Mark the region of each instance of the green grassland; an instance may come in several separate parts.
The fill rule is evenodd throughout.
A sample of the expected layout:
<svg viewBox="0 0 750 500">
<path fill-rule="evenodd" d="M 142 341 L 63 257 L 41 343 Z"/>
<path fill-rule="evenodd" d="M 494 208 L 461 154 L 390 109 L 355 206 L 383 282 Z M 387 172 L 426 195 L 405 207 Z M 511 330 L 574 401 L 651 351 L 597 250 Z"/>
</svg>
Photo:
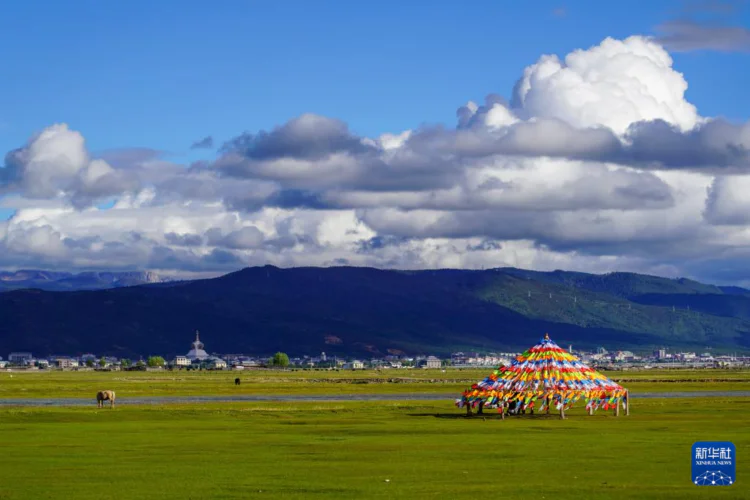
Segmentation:
<svg viewBox="0 0 750 500">
<path fill-rule="evenodd" d="M 0 372 L 0 398 L 35 398 L 44 397 L 93 398 L 97 390 L 114 389 L 120 398 L 152 396 L 272 395 L 295 395 L 386 394 L 423 392 L 453 394 L 457 395 L 469 385 L 486 377 L 493 369 L 480 369 L 414 370 L 313 371 L 250 370 L 241 372 L 214 371 L 104 372 L 66 372 L 54 371 Z M 722 390 L 750 390 L 750 370 L 707 370 L 693 371 L 673 370 L 669 371 L 613 372 L 606 374 L 619 381 L 636 396 L 640 392 Z M 241 377 L 241 386 L 234 386 L 234 377 Z"/>
<path fill-rule="evenodd" d="M 91 408 L 0 408 L 0 499 L 51 498 L 219 498 L 473 498 L 493 496 L 536 499 L 647 498 L 750 498 L 750 426 L 750 398 L 687 399 L 654 399 L 635 402 L 630 416 L 613 417 L 612 412 L 586 416 L 580 407 L 571 411 L 567 420 L 537 415 L 497 419 L 495 414 L 467 419 L 449 402 L 187 404 L 135 406 L 125 405 L 112 410 Z M 699 487 L 691 484 L 690 457 L 692 443 L 701 440 L 730 440 L 737 447 L 737 483 L 730 487 Z"/>
</svg>

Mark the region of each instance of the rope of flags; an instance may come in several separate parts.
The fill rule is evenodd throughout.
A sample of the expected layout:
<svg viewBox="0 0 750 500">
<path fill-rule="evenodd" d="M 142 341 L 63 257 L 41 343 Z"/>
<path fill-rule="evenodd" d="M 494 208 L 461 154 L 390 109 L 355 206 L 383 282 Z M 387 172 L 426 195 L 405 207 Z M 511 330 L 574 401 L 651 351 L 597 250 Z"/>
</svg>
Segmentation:
<svg viewBox="0 0 750 500">
<path fill-rule="evenodd" d="M 582 399 L 586 404 L 586 409 L 592 413 L 599 409 L 607 410 L 614 409 L 620 404 L 627 408 L 627 393 L 626 389 L 583 363 L 575 356 L 561 348 L 545 334 L 544 338 L 537 344 L 518 356 L 507 366 L 501 366 L 486 378 L 467 389 L 455 403 L 457 407 L 498 406 L 498 411 L 503 412 L 505 407 L 513 406 L 513 412 L 532 410 L 543 412 L 553 408 L 557 410 L 567 410 Z"/>
</svg>

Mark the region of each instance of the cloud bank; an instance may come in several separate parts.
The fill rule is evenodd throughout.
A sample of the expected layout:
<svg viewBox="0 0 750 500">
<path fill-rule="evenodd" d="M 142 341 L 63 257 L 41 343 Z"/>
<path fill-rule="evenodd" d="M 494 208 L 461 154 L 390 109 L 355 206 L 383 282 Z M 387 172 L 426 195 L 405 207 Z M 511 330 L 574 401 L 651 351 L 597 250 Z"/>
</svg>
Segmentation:
<svg viewBox="0 0 750 500">
<path fill-rule="evenodd" d="M 750 52 L 750 29 L 742 26 L 734 26 L 722 24 L 709 24 L 701 23 L 690 20 L 675 20 L 663 24 L 659 26 L 660 35 L 658 40 L 671 50 L 678 52 L 685 52 L 699 50 L 710 50 L 726 52 Z"/>
<path fill-rule="evenodd" d="M 470 101 L 458 108 L 455 125 L 428 126 L 371 137 L 357 136 L 346 123 L 331 117 L 303 114 L 268 130 L 242 133 L 221 145 L 214 160 L 185 166 L 165 161 L 151 150 L 123 150 L 93 157 L 80 133 L 63 124 L 53 124 L 7 155 L 0 171 L 0 208 L 16 209 L 10 220 L 0 222 L 0 268 L 145 269 L 176 273 L 218 273 L 249 265 L 364 265 L 395 268 L 484 267 L 514 266 L 537 269 L 565 268 L 596 272 L 627 270 L 744 283 L 750 279 L 740 264 L 748 255 L 750 212 L 743 194 L 750 185 L 750 126 L 702 116 L 684 96 L 688 86 L 684 76 L 673 68 L 671 55 L 653 38 L 634 36 L 624 40 L 607 39 L 595 47 L 573 51 L 562 58 L 546 54 L 523 70 L 508 100 L 492 93 L 480 104 Z M 213 137 L 194 142 L 193 148 L 213 147 Z"/>
</svg>

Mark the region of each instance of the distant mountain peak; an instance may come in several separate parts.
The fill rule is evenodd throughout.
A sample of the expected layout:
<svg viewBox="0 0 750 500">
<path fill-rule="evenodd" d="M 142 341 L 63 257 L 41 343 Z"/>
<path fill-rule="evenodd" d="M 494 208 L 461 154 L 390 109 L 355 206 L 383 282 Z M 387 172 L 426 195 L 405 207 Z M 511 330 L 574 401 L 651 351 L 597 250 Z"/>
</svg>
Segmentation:
<svg viewBox="0 0 750 500">
<path fill-rule="evenodd" d="M 45 270 L 19 270 L 17 271 L 0 271 L 0 292 L 4 291 L 33 288 L 51 291 L 65 291 L 94 290 L 151 284 L 170 282 L 172 279 L 151 271 L 133 271 L 119 272 L 97 271 L 86 271 L 77 273 L 44 271 Z"/>
</svg>

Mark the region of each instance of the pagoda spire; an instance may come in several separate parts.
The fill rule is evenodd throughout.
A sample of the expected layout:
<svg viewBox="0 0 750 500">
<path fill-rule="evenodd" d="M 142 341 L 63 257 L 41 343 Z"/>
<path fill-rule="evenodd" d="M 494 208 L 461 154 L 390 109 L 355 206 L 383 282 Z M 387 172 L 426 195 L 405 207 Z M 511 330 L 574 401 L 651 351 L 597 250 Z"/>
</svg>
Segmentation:
<svg viewBox="0 0 750 500">
<path fill-rule="evenodd" d="M 190 359 L 206 359 L 210 356 L 204 351 L 204 344 L 200 341 L 199 332 L 197 329 L 195 332 L 195 341 L 191 345 L 191 349 L 186 356 Z"/>
</svg>

